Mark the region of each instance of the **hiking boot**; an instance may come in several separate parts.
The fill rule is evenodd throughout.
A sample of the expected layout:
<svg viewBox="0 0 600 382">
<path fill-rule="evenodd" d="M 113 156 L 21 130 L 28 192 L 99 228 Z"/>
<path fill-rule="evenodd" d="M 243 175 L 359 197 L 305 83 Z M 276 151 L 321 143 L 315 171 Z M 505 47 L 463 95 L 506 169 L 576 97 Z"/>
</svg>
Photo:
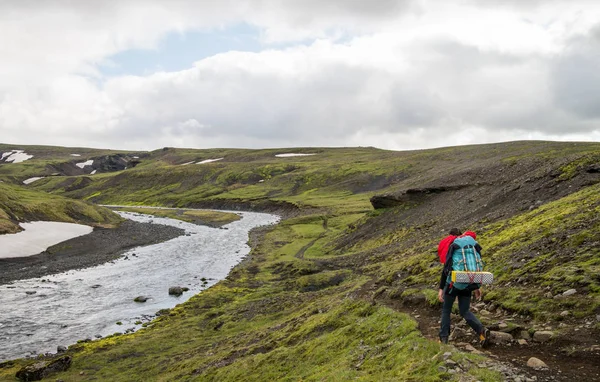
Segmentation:
<svg viewBox="0 0 600 382">
<path fill-rule="evenodd" d="M 479 338 L 480 344 L 482 348 L 486 348 L 489 344 L 491 335 L 491 331 L 487 328 L 483 328 L 482 332 L 480 333 Z"/>
<path fill-rule="evenodd" d="M 439 342 L 443 344 L 448 344 L 448 337 L 440 337 L 440 338 Z"/>
</svg>

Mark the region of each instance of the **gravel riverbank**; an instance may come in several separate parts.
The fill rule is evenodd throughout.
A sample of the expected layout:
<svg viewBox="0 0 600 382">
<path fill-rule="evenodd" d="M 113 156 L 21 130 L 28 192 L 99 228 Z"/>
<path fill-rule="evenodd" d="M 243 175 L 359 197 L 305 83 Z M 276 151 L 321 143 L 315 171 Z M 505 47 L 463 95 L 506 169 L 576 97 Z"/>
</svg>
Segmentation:
<svg viewBox="0 0 600 382">
<path fill-rule="evenodd" d="M 68 270 L 85 268 L 102 264 L 117 258 L 126 251 L 139 246 L 144 246 L 163 242 L 182 235 L 185 230 L 165 225 L 138 222 L 127 220 L 114 229 L 100 228 L 95 228 L 93 232 L 87 235 L 71 239 L 50 247 L 45 251 L 37 255 L 26 257 L 0 259 L 0 285 L 8 283 L 12 281 L 43 276 L 63 272 Z"/>
</svg>

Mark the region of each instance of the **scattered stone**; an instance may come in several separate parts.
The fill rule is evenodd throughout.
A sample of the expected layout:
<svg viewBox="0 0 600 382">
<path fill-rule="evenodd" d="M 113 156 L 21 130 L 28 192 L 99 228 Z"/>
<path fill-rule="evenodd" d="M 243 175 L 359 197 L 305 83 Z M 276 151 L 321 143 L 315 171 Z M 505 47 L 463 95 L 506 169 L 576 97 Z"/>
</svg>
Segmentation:
<svg viewBox="0 0 600 382">
<path fill-rule="evenodd" d="M 449 367 L 454 367 L 458 364 L 456 362 L 451 359 L 447 359 L 445 362 L 445 365 Z"/>
<path fill-rule="evenodd" d="M 28 295 L 33 295 L 37 293 L 37 291 L 26 291 L 25 293 Z"/>
<path fill-rule="evenodd" d="M 511 334 L 496 331 L 492 331 L 491 333 L 490 342 L 494 344 L 499 344 L 499 345 L 512 343 L 513 339 L 513 338 Z"/>
<path fill-rule="evenodd" d="M 439 366 L 438 369 L 438 371 L 443 373 L 447 372 L 447 368 L 443 366 Z"/>
<path fill-rule="evenodd" d="M 63 353 L 67 351 L 67 347 L 62 345 L 58 345 L 60 346 L 57 346 L 57 352 L 59 353 Z"/>
<path fill-rule="evenodd" d="M 570 315 L 570 312 L 567 310 L 566 310 L 562 312 L 561 311 L 560 316 L 565 317 Z"/>
<path fill-rule="evenodd" d="M 499 329 L 504 329 L 508 328 L 508 324 L 507 324 L 503 322 L 498 325 Z"/>
<path fill-rule="evenodd" d="M 527 340 L 523 339 L 520 339 L 517 341 L 519 345 L 526 345 L 528 344 Z"/>
<path fill-rule="evenodd" d="M 573 295 L 577 293 L 577 290 L 575 289 L 570 289 L 566 291 L 561 295 L 564 296 L 569 296 Z"/>
<path fill-rule="evenodd" d="M 536 331 L 533 336 L 533 340 L 536 342 L 544 343 L 550 340 L 554 337 L 554 333 L 550 331 Z"/>
<path fill-rule="evenodd" d="M 524 339 L 528 341 L 531 340 L 531 335 L 528 330 L 522 330 L 520 333 L 520 338 Z"/>
<path fill-rule="evenodd" d="M 545 293 L 544 297 L 549 298 L 553 298 L 553 294 L 550 292 L 546 292 L 548 293 Z"/>
<path fill-rule="evenodd" d="M 600 322 L 600 314 L 598 315 L 596 315 L 596 321 Z"/>
<path fill-rule="evenodd" d="M 482 352 L 478 350 L 470 344 L 468 344 L 464 347 L 465 349 L 465 350 L 470 352 L 474 354 L 483 354 Z"/>
<path fill-rule="evenodd" d="M 150 297 L 143 296 L 139 296 L 134 299 L 135 302 L 143 303 L 146 302 L 149 298 Z"/>
<path fill-rule="evenodd" d="M 452 352 L 445 352 L 443 355 L 443 359 L 446 360 L 452 356 Z"/>
<path fill-rule="evenodd" d="M 91 288 L 94 289 L 100 288 L 102 286 L 99 284 L 94 284 L 96 285 L 92 285 Z"/>
<path fill-rule="evenodd" d="M 185 292 L 189 291 L 189 288 L 187 287 L 183 287 L 181 288 L 183 292 Z"/>
<path fill-rule="evenodd" d="M 53 373 L 65 371 L 71 366 L 72 358 L 69 356 L 63 356 L 51 361 L 42 361 L 24 367 L 15 374 L 17 378 L 22 381 L 39 381 Z"/>
<path fill-rule="evenodd" d="M 482 315 L 484 315 L 488 316 L 492 314 L 488 311 L 484 309 L 480 311 L 481 316 Z"/>
<path fill-rule="evenodd" d="M 169 288 L 168 293 L 170 295 L 179 296 L 183 294 L 183 290 L 181 287 L 177 286 L 174 286 Z"/>
<path fill-rule="evenodd" d="M 548 366 L 541 360 L 535 357 L 531 357 L 527 362 L 527 366 L 535 369 L 538 370 L 544 369 L 548 369 Z"/>
</svg>

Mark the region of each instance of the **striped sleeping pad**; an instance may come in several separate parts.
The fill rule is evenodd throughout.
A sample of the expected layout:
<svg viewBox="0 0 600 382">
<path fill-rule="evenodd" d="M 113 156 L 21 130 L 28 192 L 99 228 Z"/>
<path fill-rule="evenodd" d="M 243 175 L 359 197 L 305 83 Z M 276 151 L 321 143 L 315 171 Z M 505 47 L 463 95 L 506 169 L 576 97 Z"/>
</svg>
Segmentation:
<svg viewBox="0 0 600 382">
<path fill-rule="evenodd" d="M 451 278 L 452 282 L 459 283 L 465 283 L 470 284 L 475 283 L 480 284 L 484 284 L 488 285 L 493 283 L 493 274 L 489 272 L 480 272 L 458 271 L 452 271 Z"/>
</svg>

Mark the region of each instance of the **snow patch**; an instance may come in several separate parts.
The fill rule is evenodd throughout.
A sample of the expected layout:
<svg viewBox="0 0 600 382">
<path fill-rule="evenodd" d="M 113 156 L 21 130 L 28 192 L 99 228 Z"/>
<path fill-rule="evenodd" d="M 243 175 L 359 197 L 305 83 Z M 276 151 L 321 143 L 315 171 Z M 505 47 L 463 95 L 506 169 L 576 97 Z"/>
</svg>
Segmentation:
<svg viewBox="0 0 600 382">
<path fill-rule="evenodd" d="M 312 156 L 317 154 L 312 154 L 294 153 L 286 153 L 284 154 L 276 154 L 275 157 L 285 158 L 290 157 L 295 157 L 308 156 Z"/>
<path fill-rule="evenodd" d="M 27 179 L 23 181 L 23 184 L 27 185 L 36 181 L 45 178 L 43 177 L 34 177 Z"/>
<path fill-rule="evenodd" d="M 180 165 L 183 166 L 188 165 L 194 163 L 194 161 L 190 161 L 192 162 L 188 162 Z"/>
<path fill-rule="evenodd" d="M 139 159 L 139 156 L 133 156 L 134 159 Z"/>
<path fill-rule="evenodd" d="M 97 171 L 98 170 L 93 170 L 90 174 L 90 175 L 94 175 Z"/>
<path fill-rule="evenodd" d="M 223 158 L 219 158 L 215 159 L 209 159 L 198 162 L 195 164 L 203 164 L 219 161 L 225 159 Z"/>
<path fill-rule="evenodd" d="M 78 154 L 70 154 L 71 156 L 75 157 L 79 157 L 82 155 Z"/>
<path fill-rule="evenodd" d="M 82 169 L 86 166 L 90 166 L 92 165 L 94 161 L 92 160 L 87 160 L 86 162 L 76 163 L 76 166 Z"/>
<path fill-rule="evenodd" d="M 8 234 L 0 235 L 0 258 L 10 258 L 31 256 L 42 252 L 51 246 L 76 237 L 91 233 L 94 229 L 89 226 L 71 223 L 51 222 L 37 221 L 39 222 L 23 223 L 20 224 L 24 230 L 15 234 Z"/>
<path fill-rule="evenodd" d="M 5 160 L 5 162 L 19 163 L 27 160 L 33 158 L 33 155 L 30 155 L 24 152 L 24 150 L 12 150 L 12 151 L 4 153 L 3 153 L 1 158 L 0 159 Z"/>
</svg>

